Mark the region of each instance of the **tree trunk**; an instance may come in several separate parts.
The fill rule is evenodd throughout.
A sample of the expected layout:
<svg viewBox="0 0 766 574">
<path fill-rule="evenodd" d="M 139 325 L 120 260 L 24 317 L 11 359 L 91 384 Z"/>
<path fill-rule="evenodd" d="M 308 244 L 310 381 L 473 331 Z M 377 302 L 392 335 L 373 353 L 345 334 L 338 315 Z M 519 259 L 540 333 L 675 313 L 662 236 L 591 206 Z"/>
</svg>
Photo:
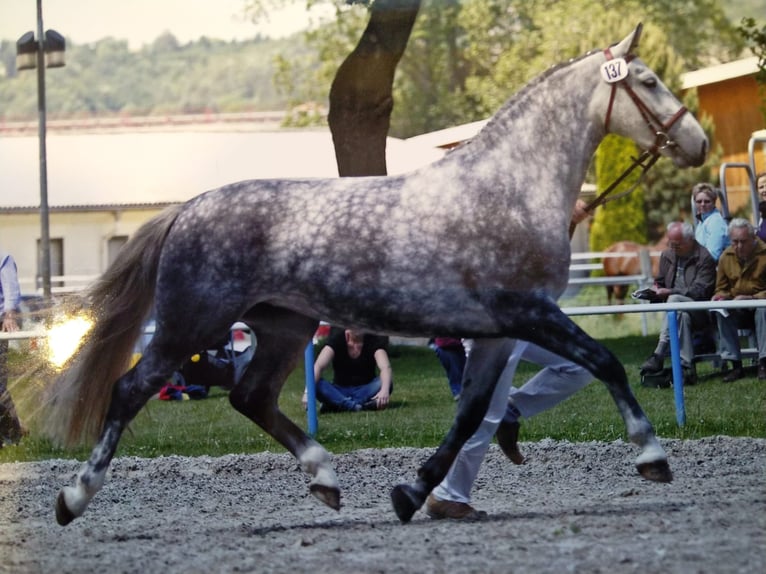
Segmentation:
<svg viewBox="0 0 766 574">
<path fill-rule="evenodd" d="M 393 107 L 392 88 L 396 67 L 404 51 L 421 4 L 421 0 L 376 0 L 371 9 L 370 20 L 358 44 L 338 69 L 330 91 L 330 107 L 328 120 L 333 139 L 340 176 L 387 175 L 385 152 L 391 114 Z"/>
</svg>

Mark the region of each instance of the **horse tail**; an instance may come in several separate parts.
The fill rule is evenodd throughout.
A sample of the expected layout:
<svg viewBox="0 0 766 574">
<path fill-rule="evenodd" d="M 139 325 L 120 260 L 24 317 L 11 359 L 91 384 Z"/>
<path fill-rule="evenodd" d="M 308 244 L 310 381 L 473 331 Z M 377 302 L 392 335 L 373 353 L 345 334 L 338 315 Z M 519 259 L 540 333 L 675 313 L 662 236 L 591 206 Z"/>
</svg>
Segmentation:
<svg viewBox="0 0 766 574">
<path fill-rule="evenodd" d="M 99 279 L 87 289 L 81 301 L 93 324 L 82 345 L 68 363 L 65 370 L 53 384 L 45 426 L 46 433 L 56 442 L 68 446 L 95 441 L 102 429 L 112 397 L 112 388 L 119 377 L 129 369 L 134 347 L 154 302 L 158 264 L 166 237 L 183 206 L 179 205 L 170 207 L 143 225 L 123 247 L 114 261 Z"/>
</svg>

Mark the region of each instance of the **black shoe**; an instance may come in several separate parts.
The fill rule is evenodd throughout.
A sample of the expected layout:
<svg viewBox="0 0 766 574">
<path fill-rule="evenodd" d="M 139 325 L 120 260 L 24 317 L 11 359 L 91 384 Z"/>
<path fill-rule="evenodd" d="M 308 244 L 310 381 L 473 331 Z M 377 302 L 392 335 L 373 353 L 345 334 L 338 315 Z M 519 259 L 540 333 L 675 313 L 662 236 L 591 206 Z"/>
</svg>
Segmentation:
<svg viewBox="0 0 766 574">
<path fill-rule="evenodd" d="M 761 359 L 759 360 L 758 369 L 758 375 L 757 375 L 759 380 L 766 380 L 766 359 Z"/>
<path fill-rule="evenodd" d="M 658 372 L 662 370 L 664 366 L 664 358 L 654 352 L 642 365 L 640 369 L 641 373 L 654 373 Z"/>
<path fill-rule="evenodd" d="M 501 421 L 496 431 L 496 437 L 498 444 L 503 452 L 509 460 L 518 465 L 523 464 L 525 459 L 518 447 L 518 437 L 520 426 L 520 422 L 511 422 Z"/>
<path fill-rule="evenodd" d="M 741 361 L 732 361 L 732 369 L 721 380 L 726 383 L 735 381 L 744 377 L 744 372 Z"/>
</svg>

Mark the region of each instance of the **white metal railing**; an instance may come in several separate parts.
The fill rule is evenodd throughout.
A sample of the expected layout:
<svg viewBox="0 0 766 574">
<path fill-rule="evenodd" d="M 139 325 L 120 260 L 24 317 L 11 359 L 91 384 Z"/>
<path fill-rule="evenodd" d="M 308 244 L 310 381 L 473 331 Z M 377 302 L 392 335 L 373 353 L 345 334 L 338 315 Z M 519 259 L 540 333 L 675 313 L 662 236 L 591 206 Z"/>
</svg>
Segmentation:
<svg viewBox="0 0 766 574">
<path fill-rule="evenodd" d="M 79 291 L 83 289 L 99 277 L 97 275 L 64 275 L 60 276 L 51 276 L 51 293 L 65 293 Z M 41 279 L 32 277 L 20 277 L 19 282 L 23 295 L 42 295 Z"/>
<path fill-rule="evenodd" d="M 603 270 L 602 262 L 593 262 L 592 259 L 604 259 L 622 257 L 639 257 L 639 253 L 581 252 L 570 255 L 572 262 L 569 267 L 569 274 Z M 97 279 L 99 275 L 59 275 L 51 277 L 51 293 L 63 293 L 80 291 Z M 642 274 L 638 275 L 607 277 L 570 277 L 569 285 L 623 285 L 636 283 L 643 284 L 653 278 Z M 42 289 L 39 278 L 31 277 L 23 277 L 19 279 L 23 295 L 42 294 Z M 653 256 L 659 255 L 660 252 L 652 251 L 648 255 Z"/>
<path fill-rule="evenodd" d="M 683 391 L 683 378 L 681 366 L 677 321 L 675 311 L 691 311 L 698 310 L 717 311 L 725 313 L 730 309 L 742 309 L 766 307 L 766 299 L 752 299 L 750 300 L 701 301 L 667 303 L 645 303 L 615 307 L 616 306 L 587 306 L 562 308 L 563 312 L 570 316 L 585 315 L 613 314 L 621 311 L 627 313 L 642 313 L 644 317 L 647 312 L 666 312 L 668 320 L 675 409 L 678 426 L 684 426 L 686 421 L 685 401 Z"/>
</svg>

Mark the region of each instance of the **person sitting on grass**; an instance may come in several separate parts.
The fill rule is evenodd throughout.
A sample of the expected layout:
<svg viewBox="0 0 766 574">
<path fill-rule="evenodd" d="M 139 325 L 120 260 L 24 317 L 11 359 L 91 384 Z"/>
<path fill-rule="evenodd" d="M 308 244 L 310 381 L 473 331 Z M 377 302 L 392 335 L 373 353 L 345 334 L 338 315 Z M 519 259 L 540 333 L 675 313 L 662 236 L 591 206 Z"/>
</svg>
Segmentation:
<svg viewBox="0 0 766 574">
<path fill-rule="evenodd" d="M 347 329 L 331 333 L 325 346 L 318 355 L 314 365 L 314 376 L 316 383 L 316 397 L 321 402 L 320 412 L 373 410 L 384 409 L 388 406 L 390 395 L 393 389 L 392 369 L 386 348 L 388 339 Z M 332 365 L 334 377 L 332 382 L 322 377 L 325 370 Z M 304 390 L 302 402 L 305 409 L 307 406 L 307 394 Z M 376 367 L 380 374 L 376 375 Z"/>
</svg>

